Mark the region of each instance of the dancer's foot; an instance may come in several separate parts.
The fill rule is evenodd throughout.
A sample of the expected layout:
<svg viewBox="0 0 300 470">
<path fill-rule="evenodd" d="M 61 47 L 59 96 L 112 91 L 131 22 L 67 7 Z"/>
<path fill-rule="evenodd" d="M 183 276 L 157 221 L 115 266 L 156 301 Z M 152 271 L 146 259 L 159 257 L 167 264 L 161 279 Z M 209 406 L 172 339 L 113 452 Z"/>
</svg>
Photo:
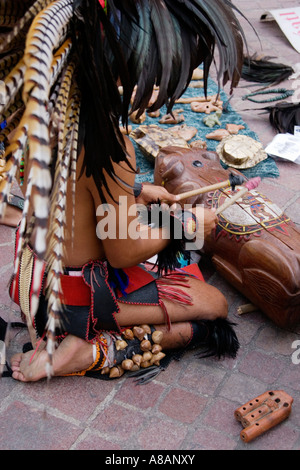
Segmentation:
<svg viewBox="0 0 300 470">
<path fill-rule="evenodd" d="M 53 376 L 62 376 L 87 369 L 93 362 L 93 349 L 91 344 L 80 338 L 70 335 L 68 335 L 61 343 L 55 351 L 53 355 Z M 24 382 L 37 381 L 47 376 L 46 367 L 48 359 L 47 351 L 44 349 L 35 353 L 31 351 L 14 355 L 11 360 L 11 368 L 13 372 L 12 377 L 17 380 Z"/>
</svg>

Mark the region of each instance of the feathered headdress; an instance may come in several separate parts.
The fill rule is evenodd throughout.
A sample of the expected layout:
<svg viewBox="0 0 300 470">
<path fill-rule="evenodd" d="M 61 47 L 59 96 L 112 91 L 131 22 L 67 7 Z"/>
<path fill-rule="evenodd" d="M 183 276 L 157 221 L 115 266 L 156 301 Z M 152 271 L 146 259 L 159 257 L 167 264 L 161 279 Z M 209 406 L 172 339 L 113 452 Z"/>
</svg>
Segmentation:
<svg viewBox="0 0 300 470">
<path fill-rule="evenodd" d="M 112 162 L 126 161 L 126 152 L 123 138 L 119 128 L 120 120 L 126 125 L 129 112 L 136 110 L 142 113 L 147 106 L 154 85 L 159 86 L 159 94 L 151 110 L 158 109 L 165 103 L 170 111 L 175 101 L 187 88 L 194 68 L 203 63 L 205 83 L 216 46 L 219 50 L 218 80 L 225 84 L 229 79 L 234 87 L 238 82 L 243 61 L 243 36 L 231 2 L 227 0 L 108 0 L 105 5 L 98 0 L 0 0 L 0 103 L 0 122 L 8 123 L 0 135 L 0 143 L 5 144 L 5 166 L 0 171 L 0 216 L 3 212 L 12 182 L 23 158 L 26 174 L 26 192 L 14 273 L 18 270 L 19 256 L 26 241 L 31 237 L 34 250 L 42 265 L 44 259 L 48 265 L 47 285 L 49 313 L 48 336 L 51 340 L 60 311 L 60 277 L 63 271 L 65 210 L 67 184 L 72 185 L 74 195 L 76 184 L 75 178 L 78 152 L 84 145 L 85 153 L 82 171 L 93 178 L 103 198 L 103 187 L 107 189 L 104 171 L 114 178 Z M 33 296 L 31 306 L 33 317 L 37 308 L 38 298 Z M 138 89 L 130 111 L 130 99 L 135 85 Z M 123 87 L 123 97 L 119 94 L 117 84 L 119 78 Z M 35 293 L 38 270 L 33 281 L 33 294 Z M 13 130 L 13 136 L 8 143 L 7 137 Z M 49 355 L 53 346 L 50 340 Z"/>
</svg>

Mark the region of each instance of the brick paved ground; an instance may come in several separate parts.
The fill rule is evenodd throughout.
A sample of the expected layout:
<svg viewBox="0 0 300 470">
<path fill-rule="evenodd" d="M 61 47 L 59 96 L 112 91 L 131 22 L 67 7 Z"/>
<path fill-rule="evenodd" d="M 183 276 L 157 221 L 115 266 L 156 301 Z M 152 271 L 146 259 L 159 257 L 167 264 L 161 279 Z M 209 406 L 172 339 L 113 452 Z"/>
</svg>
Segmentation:
<svg viewBox="0 0 300 470">
<path fill-rule="evenodd" d="M 190 352 L 179 362 L 175 362 L 153 382 L 146 386 L 136 386 L 129 380 L 123 378 L 118 381 L 104 382 L 89 378 L 56 378 L 48 383 L 23 384 L 10 379 L 2 379 L 0 383 L 0 449 L 41 449 L 164 450 L 236 450 L 300 450 L 300 365 L 293 365 L 291 358 L 293 341 L 299 338 L 299 327 L 290 332 L 279 329 L 258 311 L 238 318 L 235 310 L 246 300 L 209 268 L 206 273 L 207 281 L 219 287 L 226 296 L 230 307 L 230 318 L 238 322 L 237 331 L 241 344 L 237 359 L 218 362 L 210 359 L 199 361 Z M 242 427 L 233 418 L 233 411 L 243 403 L 270 389 L 283 389 L 294 397 L 293 411 L 288 420 L 249 444 L 243 443 L 239 436 Z M 278 61 L 291 65 L 300 61 L 300 57 L 287 41 L 276 24 L 259 24 L 260 14 L 267 9 L 298 5 L 298 1 L 262 0 L 235 0 L 236 4 L 255 27 L 261 41 L 262 52 L 267 55 L 276 56 Z M 279 204 L 300 228 L 300 167 L 289 163 L 279 163 L 280 177 L 276 180 L 267 178 L 262 184 L 261 191 Z M 11 262 L 13 254 L 13 229 L 1 226 L 0 231 L 0 316 L 14 320 L 18 319 L 17 312 L 11 305 L 7 293 L 7 283 L 11 270 Z M 240 98 L 247 90 L 247 84 L 242 82 L 232 101 L 234 107 L 258 135 L 263 144 L 267 144 L 274 134 L 268 122 L 267 116 L 245 110 L 245 103 Z M 22 331 L 12 335 L 9 348 L 9 354 L 19 350 L 27 338 L 27 334 Z M 259 41 L 247 23 L 242 19 L 251 52 L 260 51 Z M 287 81 L 283 86 L 291 87 L 291 82 Z M 247 102 L 247 108 L 251 107 L 251 103 Z"/>
</svg>

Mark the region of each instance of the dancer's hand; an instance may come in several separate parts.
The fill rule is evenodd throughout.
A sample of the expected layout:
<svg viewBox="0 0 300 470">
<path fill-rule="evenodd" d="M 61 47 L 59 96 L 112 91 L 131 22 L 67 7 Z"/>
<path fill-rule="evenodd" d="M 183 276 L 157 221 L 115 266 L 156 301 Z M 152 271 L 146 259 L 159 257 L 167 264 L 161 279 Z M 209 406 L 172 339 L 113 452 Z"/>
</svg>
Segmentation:
<svg viewBox="0 0 300 470">
<path fill-rule="evenodd" d="M 158 202 L 158 200 L 168 204 L 175 204 L 178 200 L 178 196 L 170 193 L 163 187 L 148 183 L 143 183 L 142 190 L 140 194 L 136 199 L 136 203 L 146 205 Z"/>
<path fill-rule="evenodd" d="M 218 217 L 215 212 L 215 208 L 211 209 L 203 208 L 203 207 L 199 205 L 195 207 L 190 210 L 196 215 L 198 223 L 198 229 L 197 231 L 200 236 L 202 235 L 204 239 L 211 234 L 212 231 L 215 227 L 217 223 Z"/>
</svg>

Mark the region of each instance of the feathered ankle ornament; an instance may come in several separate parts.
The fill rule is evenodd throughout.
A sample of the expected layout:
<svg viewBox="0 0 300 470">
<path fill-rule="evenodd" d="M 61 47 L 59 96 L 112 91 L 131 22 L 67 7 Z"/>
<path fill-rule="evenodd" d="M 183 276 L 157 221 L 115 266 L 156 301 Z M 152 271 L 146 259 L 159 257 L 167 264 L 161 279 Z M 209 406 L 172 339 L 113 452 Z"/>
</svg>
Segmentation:
<svg viewBox="0 0 300 470">
<path fill-rule="evenodd" d="M 201 358 L 210 357 L 215 357 L 219 359 L 223 357 L 228 357 L 235 358 L 239 349 L 239 342 L 233 327 L 236 324 L 229 322 L 227 319 L 219 318 L 215 320 L 203 320 L 199 322 L 191 322 L 193 334 L 192 338 L 188 346 L 188 349 L 194 349 L 202 346 L 205 350 L 197 352 L 197 356 Z"/>
<path fill-rule="evenodd" d="M 155 330 L 154 327 L 147 325 L 142 325 L 127 329 L 120 335 L 111 335 L 108 333 L 102 333 L 102 345 L 105 338 L 105 345 L 104 360 L 100 368 L 90 368 L 85 375 L 105 379 L 112 379 L 121 377 L 127 371 L 132 373 L 145 370 L 149 368 L 154 369 L 160 367 L 160 361 L 166 356 L 163 352 L 160 344 L 162 340 L 163 334 L 160 330 Z"/>
<path fill-rule="evenodd" d="M 200 358 L 211 357 L 215 357 L 219 359 L 223 357 L 228 357 L 235 358 L 239 349 L 239 342 L 233 327 L 235 324 L 225 319 L 219 318 L 215 320 L 204 320 L 197 322 L 190 322 L 192 329 L 192 336 L 190 341 L 185 347 L 178 350 L 169 350 L 165 352 L 164 356 L 155 367 L 150 367 L 144 370 L 140 370 L 130 373 L 130 377 L 134 378 L 138 385 L 146 384 L 157 377 L 161 372 L 167 368 L 172 360 L 179 361 L 187 350 L 193 350 L 197 348 L 203 348 L 203 350 L 196 353 L 196 356 Z"/>
</svg>

